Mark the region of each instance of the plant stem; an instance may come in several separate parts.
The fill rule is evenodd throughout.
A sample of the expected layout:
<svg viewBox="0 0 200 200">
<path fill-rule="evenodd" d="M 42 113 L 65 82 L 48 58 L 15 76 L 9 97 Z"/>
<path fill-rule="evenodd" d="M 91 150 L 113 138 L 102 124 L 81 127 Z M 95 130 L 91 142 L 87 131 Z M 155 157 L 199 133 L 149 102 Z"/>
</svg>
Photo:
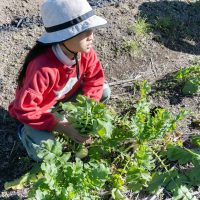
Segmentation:
<svg viewBox="0 0 200 200">
<path fill-rule="evenodd" d="M 151 150 L 154 155 L 159 161 L 164 169 L 169 173 L 169 169 L 168 171 L 167 167 L 162 160 L 158 154 L 152 149 Z"/>
</svg>

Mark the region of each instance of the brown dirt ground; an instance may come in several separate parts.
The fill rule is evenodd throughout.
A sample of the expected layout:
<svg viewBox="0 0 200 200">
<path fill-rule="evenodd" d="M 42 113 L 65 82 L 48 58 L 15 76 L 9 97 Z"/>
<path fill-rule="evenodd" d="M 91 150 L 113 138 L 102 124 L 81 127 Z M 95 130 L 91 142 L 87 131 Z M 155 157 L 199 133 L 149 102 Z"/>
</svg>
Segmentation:
<svg viewBox="0 0 200 200">
<path fill-rule="evenodd" d="M 96 10 L 98 13 L 106 18 L 109 22 L 108 26 L 100 30 L 96 31 L 95 47 L 99 57 L 102 62 L 108 82 L 116 82 L 120 80 L 132 79 L 139 80 L 147 80 L 154 85 L 151 96 L 154 105 L 164 107 L 175 113 L 182 107 L 191 109 L 194 116 L 199 115 L 200 105 L 200 100 L 199 96 L 184 96 L 180 94 L 178 90 L 173 90 L 166 86 L 169 81 L 169 77 L 181 67 L 187 67 L 195 63 L 200 63 L 200 3 L 196 1 L 156 1 L 150 0 L 146 1 L 138 0 L 122 0 L 118 2 L 109 3 Z M 39 8 L 41 0 L 37 0 L 33 1 L 29 0 L 9 0 L 0 2 L 0 39 L 1 43 L 0 48 L 0 102 L 0 163 L 0 199 L 18 199 L 26 195 L 26 190 L 5 192 L 3 188 L 5 181 L 11 180 L 21 175 L 27 170 L 30 163 L 27 159 L 26 153 L 22 147 L 16 135 L 17 122 L 8 115 L 7 109 L 9 102 L 13 99 L 16 86 L 15 80 L 25 55 L 34 43 L 36 39 L 43 31 L 40 21 Z M 138 16 L 145 17 L 147 22 L 152 26 L 158 17 L 170 17 L 173 21 L 175 26 L 170 30 L 166 30 L 152 29 L 148 36 L 136 38 L 136 35 L 129 28 L 135 21 Z M 121 103 L 119 105 L 124 108 L 123 102 L 133 94 L 131 83 L 110 86 L 112 90 L 111 104 Z M 177 130 L 185 136 L 193 134 L 199 134 L 199 128 L 191 127 L 191 116 L 180 123 Z M 137 39 L 140 45 L 140 52 L 136 55 L 132 55 L 124 49 L 122 47 L 123 42 L 128 39 Z"/>
</svg>

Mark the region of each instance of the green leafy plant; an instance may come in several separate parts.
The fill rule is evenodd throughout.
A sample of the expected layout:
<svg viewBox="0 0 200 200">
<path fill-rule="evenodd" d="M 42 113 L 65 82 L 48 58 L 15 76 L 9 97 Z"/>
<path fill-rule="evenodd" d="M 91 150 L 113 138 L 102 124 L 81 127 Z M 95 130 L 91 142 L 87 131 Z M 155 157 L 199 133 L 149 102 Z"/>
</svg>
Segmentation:
<svg viewBox="0 0 200 200">
<path fill-rule="evenodd" d="M 173 20 L 169 17 L 160 17 L 162 18 L 157 18 L 155 22 L 155 25 L 154 25 L 156 29 L 161 29 L 159 30 L 166 31 L 171 30 L 174 26 Z"/>
<path fill-rule="evenodd" d="M 39 163 L 38 165 L 37 163 L 32 166 L 31 170 L 22 176 L 21 177 L 9 182 L 5 182 L 4 186 L 5 190 L 9 190 L 10 189 L 15 190 L 15 189 L 19 190 L 22 189 L 31 183 L 37 182 L 38 178 L 42 177 L 42 174 L 41 173 Z"/>
<path fill-rule="evenodd" d="M 138 17 L 133 25 L 132 25 L 128 28 L 133 31 L 135 33 L 136 37 L 146 36 L 150 31 L 150 25 L 147 23 L 145 18 L 139 17 Z"/>
<path fill-rule="evenodd" d="M 175 76 L 176 80 L 177 80 L 183 85 L 182 88 L 182 92 L 184 95 L 188 95 L 199 94 L 200 92 L 200 66 L 198 63 L 197 65 L 193 65 L 187 68 L 182 68 L 177 72 Z"/>
<path fill-rule="evenodd" d="M 200 155 L 198 151 L 188 149 L 184 147 L 179 146 L 172 144 L 168 144 L 167 149 L 166 148 L 165 153 L 169 161 L 175 162 L 175 161 L 182 165 L 186 165 L 190 163 L 193 165 L 189 170 L 186 168 L 183 170 L 179 171 L 179 170 L 172 167 L 172 168 L 168 170 L 166 165 L 161 161 L 164 168 L 166 169 L 165 172 L 156 172 L 153 174 L 151 182 L 149 184 L 148 190 L 153 193 L 156 193 L 161 187 L 165 187 L 168 190 L 173 194 L 173 199 L 184 199 L 188 200 L 190 199 L 194 200 L 197 198 L 192 195 L 193 186 L 198 186 L 200 183 Z"/>
<path fill-rule="evenodd" d="M 134 57 L 135 56 L 139 56 L 139 55 L 141 52 L 140 46 L 138 41 L 134 40 L 125 40 L 122 44 L 122 50 L 123 48 L 126 52 L 130 53 L 130 55 Z"/>
<path fill-rule="evenodd" d="M 96 137 L 100 137 L 103 139 L 110 138 L 111 136 L 112 130 L 113 124 L 112 126 L 113 116 L 114 114 L 108 109 L 106 107 L 103 103 L 99 103 L 86 97 L 79 95 L 74 103 L 70 102 L 60 104 L 62 108 L 65 112 L 65 115 L 69 122 L 73 124 L 74 127 L 80 131 L 80 133 L 85 134 L 91 134 Z"/>
<path fill-rule="evenodd" d="M 170 112 L 163 108 L 158 108 L 154 110 L 154 113 L 151 112 L 151 103 L 148 101 L 147 96 L 150 93 L 151 89 L 149 85 L 145 80 L 141 85 L 140 93 L 141 95 L 140 101 L 135 105 L 136 111 L 134 115 L 130 117 L 130 125 L 129 126 L 131 130 L 129 130 L 133 133 L 132 136 L 134 138 L 138 141 L 138 143 L 148 142 L 155 139 L 161 138 L 167 133 L 171 132 L 176 129 L 176 123 L 178 120 L 182 120 L 188 113 L 189 112 L 185 110 L 181 110 L 177 115 L 178 116 L 173 116 Z"/>
<path fill-rule="evenodd" d="M 51 140 L 42 143 L 41 147 L 38 150 L 38 156 L 43 159 L 41 166 L 41 170 L 44 176 L 36 182 L 33 186 L 29 193 L 29 199 L 61 199 L 65 200 L 76 199 L 101 199 L 98 197 L 98 193 L 104 185 L 106 180 L 108 179 L 109 172 L 109 168 L 105 164 L 92 161 L 84 164 L 80 159 L 76 158 L 75 161 L 71 160 L 71 153 L 69 152 L 62 153 L 61 143 L 57 142 L 55 143 Z"/>
<path fill-rule="evenodd" d="M 38 156 L 43 160 L 39 169 L 41 176 L 35 176 L 35 182 L 30 182 L 31 186 L 29 194 L 29 199 L 36 199 L 41 200 L 46 199 L 50 200 L 57 199 L 90 200 L 104 199 L 106 195 L 116 200 L 127 200 L 126 193 L 138 193 L 142 191 L 156 192 L 159 188 L 164 187 L 169 191 L 177 198 L 190 197 L 191 186 L 200 184 L 195 176 L 198 172 L 199 160 L 198 153 L 191 150 L 166 146 L 165 136 L 176 129 L 176 122 L 184 117 L 188 113 L 185 111 L 180 111 L 180 113 L 174 116 L 164 108 L 157 108 L 152 112 L 151 103 L 148 98 L 151 88 L 147 81 L 143 81 L 140 86 L 140 100 L 133 106 L 135 111 L 122 116 L 116 113 L 101 103 L 89 99 L 83 96 L 78 96 L 76 102 L 60 104 L 58 111 L 61 107 L 62 114 L 66 118 L 79 130 L 81 134 L 90 134 L 94 137 L 91 145 L 79 145 L 68 139 L 59 138 L 55 141 L 50 140 L 43 142 L 37 150 Z M 178 170 L 169 168 L 166 162 L 176 162 L 183 165 L 191 161 L 194 166 L 188 175 L 180 174 Z M 160 154 L 162 149 L 166 150 L 165 154 Z M 191 180 L 192 184 L 187 184 L 187 180 Z M 66 145 L 65 152 L 62 147 Z M 160 144 L 156 144 L 158 140 Z"/>
<path fill-rule="evenodd" d="M 135 192 L 139 192 L 143 187 L 147 187 L 151 179 L 151 169 L 152 171 L 155 167 L 154 160 L 151 151 L 150 151 L 148 146 L 142 145 L 138 147 L 138 148 L 135 152 L 133 159 L 132 158 L 129 164 L 128 165 L 127 170 L 126 174 L 127 172 L 126 180 L 128 188 Z"/>
</svg>

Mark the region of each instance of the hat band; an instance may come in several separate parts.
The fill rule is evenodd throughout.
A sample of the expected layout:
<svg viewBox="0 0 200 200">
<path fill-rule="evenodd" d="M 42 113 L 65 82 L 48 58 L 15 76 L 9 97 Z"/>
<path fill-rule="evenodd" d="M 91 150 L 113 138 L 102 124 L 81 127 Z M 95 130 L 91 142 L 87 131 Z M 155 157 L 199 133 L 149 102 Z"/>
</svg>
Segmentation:
<svg viewBox="0 0 200 200">
<path fill-rule="evenodd" d="M 92 10 L 88 12 L 70 21 L 57 25 L 50 27 L 45 27 L 46 32 L 54 32 L 62 30 L 68 28 L 77 24 L 85 20 L 94 15 L 94 11 Z"/>
</svg>

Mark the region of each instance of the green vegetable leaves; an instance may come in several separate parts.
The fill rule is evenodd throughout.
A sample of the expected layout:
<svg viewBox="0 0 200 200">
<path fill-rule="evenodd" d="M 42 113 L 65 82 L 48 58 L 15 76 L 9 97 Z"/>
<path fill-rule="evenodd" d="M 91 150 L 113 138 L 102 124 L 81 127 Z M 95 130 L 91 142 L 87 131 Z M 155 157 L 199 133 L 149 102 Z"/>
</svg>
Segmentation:
<svg viewBox="0 0 200 200">
<path fill-rule="evenodd" d="M 181 68 L 176 74 L 175 78 L 182 83 L 183 87 L 182 88 L 182 92 L 184 95 L 188 95 L 199 94 L 200 92 L 200 65 L 196 64 L 198 65 L 193 65 L 187 68 Z"/>
<path fill-rule="evenodd" d="M 147 187 L 149 182 L 151 179 L 151 173 L 150 171 L 154 169 L 155 165 L 154 164 L 152 155 L 148 147 L 144 145 L 141 145 L 136 151 L 134 157 L 133 161 L 132 159 L 127 170 L 127 174 L 126 181 L 128 185 L 128 187 L 132 189 L 135 192 L 139 192 L 143 187 Z"/>
<path fill-rule="evenodd" d="M 151 89 L 150 85 L 145 80 L 141 85 L 141 98 L 134 106 L 135 113 L 127 113 L 123 117 L 117 114 L 103 104 L 89 99 L 89 98 L 79 95 L 76 102 L 68 102 L 60 104 L 63 115 L 82 134 L 91 134 L 93 140 L 91 144 L 78 145 L 71 140 L 58 139 L 57 141 L 48 140 L 42 143 L 37 149 L 39 157 L 43 160 L 40 169 L 42 176 L 36 176 L 36 180 L 29 193 L 29 199 L 48 200 L 60 199 L 65 200 L 95 200 L 112 198 L 116 200 L 127 200 L 126 193 L 133 193 L 147 192 L 155 194 L 159 191 L 166 190 L 175 199 L 195 199 L 191 194 L 193 187 L 200 186 L 200 156 L 198 150 L 192 150 L 178 146 L 172 143 L 167 146 L 167 142 L 164 138 L 166 134 L 171 132 L 176 129 L 176 121 L 183 119 L 187 114 L 186 110 L 181 111 L 175 116 L 167 110 L 163 108 L 158 108 L 152 109 L 151 104 L 148 100 L 147 96 Z M 171 164 L 176 162 L 176 165 L 191 165 L 190 170 L 186 169 L 179 170 L 178 167 L 172 167 Z M 193 140 L 198 147 L 198 135 Z M 64 145 L 66 148 L 62 151 Z M 103 193 L 108 196 L 102 196 Z"/>
<path fill-rule="evenodd" d="M 71 159 L 71 153 L 69 152 L 64 153 L 60 152 L 60 143 L 54 143 L 50 140 L 47 141 L 42 143 L 42 150 L 39 154 L 43 159 L 41 166 L 43 177 L 38 180 L 34 185 L 31 190 L 29 194 L 29 199 L 39 199 L 41 200 L 46 199 L 50 200 L 57 199 L 69 200 L 80 199 L 98 199 L 96 192 L 104 186 L 110 172 L 109 168 L 103 163 L 92 162 L 85 164 L 79 159 L 77 157 L 74 162 Z M 47 156 L 47 151 L 48 154 L 54 156 Z"/>
<path fill-rule="evenodd" d="M 83 96 L 79 95 L 77 98 L 77 102 L 72 103 L 70 102 L 66 102 L 68 103 L 61 104 L 62 108 L 66 113 L 66 117 L 74 126 L 76 128 L 83 134 L 91 134 L 94 136 L 99 137 L 103 139 L 106 139 L 111 137 L 113 126 L 113 115 L 109 109 L 103 104 L 95 101 Z"/>
</svg>

